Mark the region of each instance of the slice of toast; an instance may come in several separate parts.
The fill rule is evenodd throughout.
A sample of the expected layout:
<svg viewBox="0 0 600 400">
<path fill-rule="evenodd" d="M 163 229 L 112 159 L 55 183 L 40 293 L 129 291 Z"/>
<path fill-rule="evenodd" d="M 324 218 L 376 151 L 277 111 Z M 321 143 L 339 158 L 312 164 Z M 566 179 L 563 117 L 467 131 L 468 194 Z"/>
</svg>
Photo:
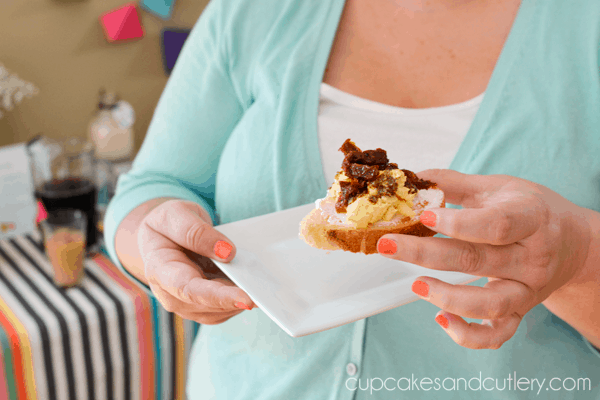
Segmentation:
<svg viewBox="0 0 600 400">
<path fill-rule="evenodd" d="M 435 233 L 420 222 L 419 217 L 423 211 L 429 208 L 445 207 L 444 194 L 435 183 L 418 178 L 412 171 L 398 168 L 397 164 L 389 162 L 386 151 L 381 148 L 363 151 L 348 138 L 339 149 L 345 156 L 341 170 L 337 175 L 325 198 L 317 201 L 316 208 L 303 219 L 300 226 L 300 237 L 311 246 L 327 250 L 342 250 L 369 254 L 376 253 L 377 242 L 381 236 L 390 233 L 406 234 L 418 236 L 433 236 Z"/>
<path fill-rule="evenodd" d="M 422 212 L 429 208 L 445 207 L 444 193 L 434 185 L 427 189 L 419 190 L 414 200 L 413 209 L 416 215 L 412 218 L 400 215 L 393 218 L 389 221 L 379 221 L 365 228 L 359 229 L 344 221 L 343 217 L 336 213 L 334 202 L 330 199 L 325 199 L 303 219 L 300 225 L 300 236 L 305 242 L 314 247 L 326 250 L 343 250 L 358 253 L 370 254 L 377 253 L 377 242 L 381 236 L 391 233 L 406 234 L 424 237 L 436 234 L 420 222 L 419 217 Z"/>
</svg>

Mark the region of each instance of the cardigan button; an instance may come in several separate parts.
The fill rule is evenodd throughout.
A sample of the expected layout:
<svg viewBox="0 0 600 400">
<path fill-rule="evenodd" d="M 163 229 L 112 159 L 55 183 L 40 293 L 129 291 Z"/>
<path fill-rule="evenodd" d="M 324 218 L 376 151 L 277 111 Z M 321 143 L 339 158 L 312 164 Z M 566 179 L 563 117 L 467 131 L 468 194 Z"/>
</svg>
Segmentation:
<svg viewBox="0 0 600 400">
<path fill-rule="evenodd" d="M 346 367 L 346 371 L 348 375 L 352 376 L 356 374 L 357 372 L 357 366 L 353 363 L 348 363 Z"/>
</svg>

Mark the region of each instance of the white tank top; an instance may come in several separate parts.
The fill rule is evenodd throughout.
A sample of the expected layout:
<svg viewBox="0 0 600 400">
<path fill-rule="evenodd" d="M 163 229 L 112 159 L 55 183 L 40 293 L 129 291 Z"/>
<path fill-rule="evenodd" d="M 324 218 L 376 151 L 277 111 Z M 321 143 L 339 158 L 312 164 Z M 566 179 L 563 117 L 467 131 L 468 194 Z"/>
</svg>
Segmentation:
<svg viewBox="0 0 600 400">
<path fill-rule="evenodd" d="M 398 164 L 399 168 L 417 172 L 431 168 L 448 168 L 469 128 L 483 98 L 483 94 L 464 102 L 447 106 L 419 109 L 404 108 L 387 105 L 348 94 L 322 82 L 320 93 L 318 128 L 319 146 L 326 180 L 329 185 L 334 181 L 334 176 L 340 168 L 344 157 L 342 152 L 338 150 L 343 142 L 348 138 L 352 139 L 361 150 L 369 150 L 379 148 L 386 150 L 390 161 Z"/>
</svg>

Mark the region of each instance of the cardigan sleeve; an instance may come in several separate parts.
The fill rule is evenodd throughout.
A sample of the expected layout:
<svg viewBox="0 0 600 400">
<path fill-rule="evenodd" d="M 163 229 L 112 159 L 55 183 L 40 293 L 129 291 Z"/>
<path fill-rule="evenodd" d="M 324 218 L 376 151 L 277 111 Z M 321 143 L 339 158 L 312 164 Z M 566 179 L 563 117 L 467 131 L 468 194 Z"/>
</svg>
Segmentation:
<svg viewBox="0 0 600 400">
<path fill-rule="evenodd" d="M 151 199 L 162 197 L 173 197 L 197 202 L 207 210 L 216 224 L 217 219 L 214 207 L 215 177 L 221 153 L 233 129 L 241 117 L 243 109 L 228 72 L 227 51 L 223 30 L 225 10 L 221 1 L 211 1 L 204 10 L 185 43 L 170 77 L 157 105 L 143 144 L 134 161 L 131 171 L 119 177 L 115 195 L 108 206 L 104 221 L 106 249 L 111 259 L 135 281 L 138 281 L 121 266 L 115 251 L 115 234 L 120 223 L 134 208 Z"/>
</svg>

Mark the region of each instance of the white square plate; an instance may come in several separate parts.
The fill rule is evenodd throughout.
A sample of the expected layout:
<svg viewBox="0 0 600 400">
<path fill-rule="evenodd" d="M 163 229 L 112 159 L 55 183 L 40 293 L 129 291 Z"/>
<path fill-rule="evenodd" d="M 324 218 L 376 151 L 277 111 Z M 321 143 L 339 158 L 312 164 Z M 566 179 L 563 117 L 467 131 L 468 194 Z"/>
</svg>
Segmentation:
<svg viewBox="0 0 600 400">
<path fill-rule="evenodd" d="M 311 204 L 215 227 L 230 239 L 237 247 L 236 257 L 229 263 L 215 262 L 232 281 L 246 292 L 261 309 L 286 332 L 294 338 L 329 329 L 365 318 L 419 299 L 410 289 L 415 278 L 422 275 L 431 276 L 452 284 L 463 284 L 479 279 L 474 276 L 453 272 L 431 270 L 412 264 L 386 258 L 377 254 L 371 255 L 358 254 L 342 251 L 328 251 L 312 248 L 299 238 L 299 226 L 301 219 L 315 207 Z"/>
</svg>

